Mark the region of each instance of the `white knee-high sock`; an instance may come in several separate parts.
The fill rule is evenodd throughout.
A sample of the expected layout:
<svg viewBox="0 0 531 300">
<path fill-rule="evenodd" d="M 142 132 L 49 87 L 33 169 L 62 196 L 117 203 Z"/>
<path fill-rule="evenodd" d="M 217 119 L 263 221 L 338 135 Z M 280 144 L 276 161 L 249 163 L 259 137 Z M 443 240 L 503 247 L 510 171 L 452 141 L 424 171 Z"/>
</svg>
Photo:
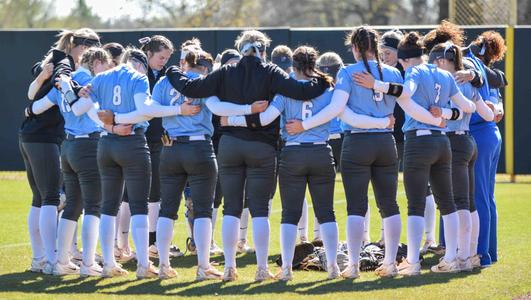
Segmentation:
<svg viewBox="0 0 531 300">
<path fill-rule="evenodd" d="M 211 221 L 212 225 L 212 241 L 214 238 L 215 227 L 216 223 L 218 214 L 218 208 L 213 208 L 212 213 L 212 217 Z"/>
<path fill-rule="evenodd" d="M 282 268 L 292 267 L 293 260 L 297 234 L 297 226 L 292 224 L 286 224 L 282 223 L 280 227 L 280 238 L 281 250 L 282 264 Z"/>
<path fill-rule="evenodd" d="M 45 254 L 44 247 L 40 233 L 39 225 L 40 213 L 40 207 L 31 206 L 30 209 L 27 220 L 32 250 L 32 259 L 38 259 L 43 258 Z"/>
<path fill-rule="evenodd" d="M 420 247 L 421 242 L 424 229 L 424 217 L 418 216 L 408 216 L 407 223 L 407 238 L 408 242 L 407 253 L 407 260 L 410 264 L 414 264 L 419 261 Z"/>
<path fill-rule="evenodd" d="M 121 205 L 117 213 L 115 223 L 115 245 L 119 245 L 118 240 L 120 232 L 120 226 L 121 214 L 123 210 L 121 209 Z"/>
<path fill-rule="evenodd" d="M 268 217 L 252 217 L 253 231 L 253 239 L 258 267 L 267 268 L 267 264 L 269 245 L 270 226 Z"/>
<path fill-rule="evenodd" d="M 457 212 L 456 212 L 443 216 L 444 229 L 445 245 L 446 246 L 444 258 L 447 262 L 451 262 L 456 258 L 457 252 L 457 246 L 459 226 L 459 218 Z"/>
<path fill-rule="evenodd" d="M 81 236 L 82 240 L 83 250 L 83 262 L 85 266 L 90 266 L 94 264 L 95 253 L 97 245 L 98 237 L 99 232 L 98 231 L 100 220 L 97 216 L 91 215 L 84 215 L 83 220 Z"/>
<path fill-rule="evenodd" d="M 380 240 L 384 242 L 385 245 L 385 237 L 384 222 L 382 218 L 381 229 Z"/>
<path fill-rule="evenodd" d="M 318 220 L 315 216 L 314 219 L 314 240 L 318 240 L 321 239 L 320 225 Z"/>
<path fill-rule="evenodd" d="M 132 236 L 135 246 L 136 252 L 136 256 L 139 266 L 147 267 L 149 263 L 148 258 L 148 250 L 149 244 L 148 242 L 149 238 L 148 223 L 149 223 L 147 215 L 139 214 L 131 217 L 131 228 Z"/>
<path fill-rule="evenodd" d="M 436 207 L 434 197 L 432 193 L 431 195 L 427 196 L 426 199 L 425 209 L 424 216 L 424 222 L 425 222 L 424 226 L 426 238 L 426 241 L 436 241 L 435 235 L 436 215 Z"/>
<path fill-rule="evenodd" d="M 58 228 L 57 245 L 58 243 L 57 250 L 57 261 L 62 264 L 67 264 L 70 259 L 70 251 L 74 234 L 77 227 L 77 222 L 67 219 L 61 218 L 59 222 Z"/>
<path fill-rule="evenodd" d="M 121 212 L 119 222 L 118 233 L 118 237 L 117 241 L 118 243 L 118 247 L 121 249 L 129 249 L 129 236 L 131 216 L 130 210 L 129 203 L 125 202 L 122 202 L 120 210 Z"/>
<path fill-rule="evenodd" d="M 367 210 L 364 220 L 363 235 L 363 242 L 368 243 L 370 243 L 370 205 L 369 207 L 368 205 Z"/>
<path fill-rule="evenodd" d="M 110 266 L 115 266 L 116 264 L 114 253 L 114 237 L 116 220 L 115 219 L 116 217 L 108 215 L 102 214 L 100 221 L 100 243 L 104 264 Z"/>
<path fill-rule="evenodd" d="M 197 252 L 198 266 L 202 268 L 208 268 L 210 264 L 209 260 L 210 258 L 210 248 L 212 237 L 212 226 L 210 218 L 199 218 L 194 220 L 194 240 L 197 248 Z"/>
<path fill-rule="evenodd" d="M 239 237 L 238 235 L 240 231 L 240 219 L 236 217 L 228 215 L 223 216 L 222 229 L 222 240 L 224 252 L 225 264 L 225 268 L 232 267 L 236 268 L 236 247 Z"/>
<path fill-rule="evenodd" d="M 163 217 L 159 217 L 158 219 L 156 232 L 157 236 L 156 237 L 156 242 L 159 258 L 159 262 L 160 266 L 164 265 L 166 266 L 170 266 L 169 251 L 170 246 L 173 235 L 174 220 L 169 218 Z"/>
<path fill-rule="evenodd" d="M 307 201 L 308 200 L 304 199 L 301 217 L 297 226 L 298 227 L 298 231 L 299 237 L 301 241 L 307 241 L 308 239 L 308 208 Z"/>
<path fill-rule="evenodd" d="M 45 253 L 47 261 L 53 264 L 56 262 L 56 245 L 57 223 L 57 206 L 51 205 L 45 205 L 40 208 L 39 227 L 42 241 L 43 241 Z M 70 245 L 71 240 L 70 238 L 69 243 Z"/>
<path fill-rule="evenodd" d="M 79 251 L 78 244 L 78 222 L 76 221 L 71 243 L 71 253 L 72 255 L 75 253 Z"/>
<path fill-rule="evenodd" d="M 322 238 L 325 250 L 325 254 L 327 261 L 327 266 L 329 271 L 331 266 L 337 265 L 337 259 L 338 237 L 338 226 L 336 222 L 328 222 L 320 225 L 322 234 Z"/>
<path fill-rule="evenodd" d="M 149 228 L 149 232 L 155 232 L 157 227 L 157 220 L 159 216 L 160 206 L 160 202 L 148 202 L 148 212 Z"/>
<path fill-rule="evenodd" d="M 361 216 L 353 215 L 349 215 L 347 219 L 347 226 L 346 230 L 347 238 L 347 242 L 349 258 L 349 265 L 359 264 L 359 256 L 361 249 L 364 233 L 364 224 L 365 218 Z"/>
<path fill-rule="evenodd" d="M 477 253 L 478 242 L 479 236 L 479 231 L 480 225 L 479 216 L 477 210 L 471 213 L 471 239 L 470 252 L 470 256 L 475 256 Z"/>
<path fill-rule="evenodd" d="M 242 212 L 239 224 L 240 233 L 239 234 L 240 239 L 245 240 L 247 240 L 247 233 L 248 229 L 249 219 L 250 212 L 248 208 L 244 208 Z"/>
<path fill-rule="evenodd" d="M 458 234 L 457 255 L 461 260 L 466 260 L 470 255 L 471 233 L 471 216 L 469 210 L 458 210 L 457 212 L 459 220 Z"/>
<path fill-rule="evenodd" d="M 383 219 L 383 225 L 384 229 L 383 231 L 385 235 L 384 239 L 385 241 L 385 255 L 383 263 L 386 264 L 394 264 L 396 260 L 397 251 L 398 249 L 398 245 L 400 241 L 401 227 L 401 221 L 400 216 L 401 215 L 397 214 Z"/>
</svg>

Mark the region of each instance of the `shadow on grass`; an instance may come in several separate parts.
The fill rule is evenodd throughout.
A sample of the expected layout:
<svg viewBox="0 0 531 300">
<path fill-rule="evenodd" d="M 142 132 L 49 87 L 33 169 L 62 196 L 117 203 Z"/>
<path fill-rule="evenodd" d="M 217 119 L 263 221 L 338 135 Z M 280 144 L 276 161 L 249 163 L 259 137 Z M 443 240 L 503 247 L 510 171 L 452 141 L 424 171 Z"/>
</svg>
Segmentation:
<svg viewBox="0 0 531 300">
<path fill-rule="evenodd" d="M 204 296 L 257 295 L 267 293 L 279 294 L 286 293 L 294 293 L 302 295 L 315 295 L 336 292 L 363 291 L 397 289 L 444 283 L 467 276 L 479 274 L 479 270 L 473 272 L 453 274 L 439 274 L 429 273 L 414 277 L 401 277 L 385 279 L 377 278 L 371 281 L 349 280 L 338 279 L 334 280 L 325 280 L 326 272 L 320 272 L 319 279 L 312 281 L 297 282 L 297 279 L 305 277 L 305 271 L 296 271 L 294 275 L 295 280 L 289 283 L 274 281 L 259 283 L 249 282 L 250 278 L 243 278 L 236 282 L 224 283 L 219 281 L 197 282 L 191 278 L 187 279 L 181 278 L 165 281 L 161 281 L 157 279 L 141 280 L 135 280 L 130 277 L 109 279 L 93 278 L 80 278 L 72 276 L 59 277 L 27 272 L 14 273 L 0 275 L 0 293 L 5 292 L 41 293 L 52 294 L 89 294 L 94 293 L 110 295 L 143 295 Z M 176 261 L 187 262 L 193 259 L 195 267 L 195 256 L 181 258 Z M 255 262 L 254 255 L 247 255 L 241 258 Z M 426 266 L 438 260 L 434 257 L 424 262 Z M 362 277 L 367 276 L 363 272 Z"/>
</svg>

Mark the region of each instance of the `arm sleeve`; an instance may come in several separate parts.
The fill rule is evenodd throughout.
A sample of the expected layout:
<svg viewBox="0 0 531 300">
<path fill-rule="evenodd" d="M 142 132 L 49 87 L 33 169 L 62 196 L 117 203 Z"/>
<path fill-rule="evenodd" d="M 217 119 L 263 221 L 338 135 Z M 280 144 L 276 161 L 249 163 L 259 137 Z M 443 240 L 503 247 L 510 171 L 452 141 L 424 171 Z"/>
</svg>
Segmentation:
<svg viewBox="0 0 531 300">
<path fill-rule="evenodd" d="M 262 126 L 265 126 L 269 124 L 275 120 L 282 113 L 274 106 L 269 106 L 266 111 L 263 112 L 259 114 L 260 121 Z M 245 117 L 243 116 L 232 116 L 228 117 L 228 122 L 229 126 L 247 127 L 247 123 Z"/>
<path fill-rule="evenodd" d="M 452 96 L 451 97 L 452 102 L 456 104 L 463 112 L 468 113 L 472 113 L 475 111 L 476 107 L 474 103 L 468 99 L 459 91 L 458 92 L 458 93 Z"/>
<path fill-rule="evenodd" d="M 46 95 L 45 97 L 33 102 L 32 105 L 32 110 L 35 115 L 41 114 L 47 110 L 55 105 Z"/>
<path fill-rule="evenodd" d="M 480 100 L 476 101 L 476 108 L 479 115 L 486 121 L 493 121 L 495 116 L 494 113 L 486 104 L 481 98 Z"/>
<path fill-rule="evenodd" d="M 289 75 L 277 67 L 272 69 L 272 82 L 271 86 L 273 94 L 280 94 L 296 100 L 306 100 L 315 98 L 321 95 L 330 85 L 322 78 L 315 78 L 309 81 L 301 82 L 289 77 Z"/>
<path fill-rule="evenodd" d="M 213 96 L 206 99 L 205 103 L 208 109 L 214 114 L 220 116 L 234 116 L 247 115 L 252 114 L 252 110 L 251 105 L 240 105 L 228 102 L 223 101 L 222 103 L 217 96 Z"/>
<path fill-rule="evenodd" d="M 71 107 L 72 111 L 76 116 L 80 116 L 87 112 L 92 108 L 94 107 L 94 103 L 92 99 L 90 98 L 80 98 L 80 100 L 76 101 Z"/>
<path fill-rule="evenodd" d="M 361 114 L 357 114 L 352 111 L 349 107 L 345 107 L 345 110 L 339 116 L 342 121 L 347 124 L 351 126 L 356 128 L 371 129 L 385 129 L 389 124 L 389 118 L 385 117 L 386 118 L 377 118 Z"/>
<path fill-rule="evenodd" d="M 480 72 L 476 69 L 475 69 L 474 65 L 471 61 L 467 59 L 463 59 L 463 65 L 466 70 L 469 70 L 473 72 L 474 73 L 474 77 L 472 81 L 470 82 L 473 87 L 477 88 L 481 87 L 484 83 L 483 78 Z"/>
<path fill-rule="evenodd" d="M 417 121 L 435 126 L 439 126 L 442 120 L 441 118 L 437 118 L 433 117 L 431 113 L 418 104 L 410 98 L 405 98 L 401 97 L 397 99 L 397 102 L 404 111 L 407 114 Z"/>
<path fill-rule="evenodd" d="M 135 104 L 136 106 L 136 110 L 142 115 L 153 118 L 154 117 L 164 117 L 178 115 L 181 113 L 180 106 L 164 106 L 150 98 L 148 94 L 144 93 L 139 93 L 134 95 Z"/>
<path fill-rule="evenodd" d="M 501 88 L 505 87 L 508 83 L 506 78 L 504 72 L 498 69 L 492 69 L 488 67 L 485 67 L 486 77 L 487 75 L 487 81 L 489 85 L 490 88 Z"/>
<path fill-rule="evenodd" d="M 94 104 L 92 108 L 88 110 L 87 114 L 92 121 L 96 123 L 99 127 L 104 128 L 104 124 L 103 123 L 99 118 L 97 115 L 97 112 L 96 107 Z"/>
<path fill-rule="evenodd" d="M 166 72 L 166 76 L 173 87 L 182 94 L 187 97 L 194 98 L 204 98 L 216 95 L 218 90 L 218 87 L 221 83 L 221 76 L 224 69 L 221 68 L 211 73 L 204 77 L 198 78 L 191 80 L 180 70 L 174 66 L 170 66 Z"/>
<path fill-rule="evenodd" d="M 329 104 L 315 115 L 303 121 L 302 124 L 303 128 L 306 130 L 313 128 L 328 122 L 339 115 L 344 109 L 349 97 L 349 94 L 342 90 L 334 90 L 334 92 L 330 104 Z"/>
</svg>

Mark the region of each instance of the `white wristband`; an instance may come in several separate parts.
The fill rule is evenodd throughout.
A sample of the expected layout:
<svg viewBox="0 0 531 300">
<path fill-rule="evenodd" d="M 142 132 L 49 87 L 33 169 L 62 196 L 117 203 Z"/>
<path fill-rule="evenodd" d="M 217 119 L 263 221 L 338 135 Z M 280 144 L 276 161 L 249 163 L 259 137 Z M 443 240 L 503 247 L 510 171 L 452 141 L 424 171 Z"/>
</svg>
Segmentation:
<svg viewBox="0 0 531 300">
<path fill-rule="evenodd" d="M 445 120 L 450 120 L 452 117 L 453 113 L 451 109 L 446 108 L 442 108 L 442 118 L 447 119 Z"/>
<path fill-rule="evenodd" d="M 374 90 L 378 92 L 385 93 L 387 93 L 389 89 L 389 84 L 388 82 L 384 82 L 377 80 L 375 80 L 374 85 Z"/>
</svg>

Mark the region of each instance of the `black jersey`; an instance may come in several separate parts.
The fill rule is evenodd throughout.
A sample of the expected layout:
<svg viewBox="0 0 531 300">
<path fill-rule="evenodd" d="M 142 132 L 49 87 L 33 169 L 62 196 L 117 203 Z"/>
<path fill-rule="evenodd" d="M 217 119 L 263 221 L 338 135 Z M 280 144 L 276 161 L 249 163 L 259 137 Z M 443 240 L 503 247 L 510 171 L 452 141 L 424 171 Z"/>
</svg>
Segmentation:
<svg viewBox="0 0 531 300">
<path fill-rule="evenodd" d="M 162 124 L 162 118 L 152 118 L 149 122 L 149 126 L 145 134 L 148 142 L 161 142 L 161 138 L 164 131 Z M 166 71 L 166 67 L 163 67 L 156 76 L 151 68 L 148 68 L 147 76 L 149 81 L 150 93 L 152 92 L 155 85 L 159 80 L 159 79 L 165 75 Z"/>
</svg>

